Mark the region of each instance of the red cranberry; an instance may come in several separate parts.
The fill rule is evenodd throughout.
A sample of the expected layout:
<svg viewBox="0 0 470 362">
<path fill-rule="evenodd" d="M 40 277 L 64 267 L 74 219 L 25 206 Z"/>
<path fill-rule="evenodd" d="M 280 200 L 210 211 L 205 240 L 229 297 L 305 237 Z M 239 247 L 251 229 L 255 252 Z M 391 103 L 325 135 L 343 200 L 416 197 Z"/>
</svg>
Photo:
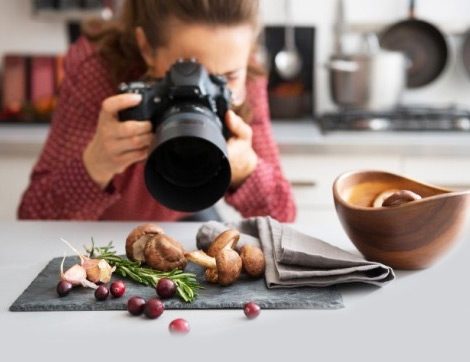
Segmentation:
<svg viewBox="0 0 470 362">
<path fill-rule="evenodd" d="M 145 299 L 141 298 L 143 297 L 134 296 L 128 300 L 127 307 L 129 313 L 136 316 L 141 315 L 144 311 L 145 306 L 146 304 Z"/>
<path fill-rule="evenodd" d="M 171 279 L 167 278 L 163 278 L 158 281 L 156 288 L 157 293 L 161 298 L 165 299 L 170 298 L 174 296 L 176 292 L 176 284 Z"/>
<path fill-rule="evenodd" d="M 184 319 L 179 318 L 172 321 L 169 325 L 169 329 L 171 333 L 178 334 L 185 334 L 189 333 L 190 329 L 190 326 L 188 322 Z"/>
<path fill-rule="evenodd" d="M 56 290 L 59 297 L 63 297 L 69 294 L 69 293 L 73 287 L 73 286 L 70 282 L 63 280 L 61 280 L 57 285 Z"/>
<path fill-rule="evenodd" d="M 105 286 L 104 285 L 100 285 L 95 291 L 95 298 L 99 301 L 103 301 L 107 299 L 109 295 L 109 289 Z"/>
<path fill-rule="evenodd" d="M 244 305 L 244 312 L 247 317 L 247 318 L 252 319 L 256 318 L 260 313 L 261 309 L 260 306 L 253 302 L 249 302 Z"/>
<path fill-rule="evenodd" d="M 126 288 L 124 282 L 120 280 L 112 283 L 110 287 L 110 291 L 113 297 L 118 298 L 123 296 L 125 292 Z"/>
<path fill-rule="evenodd" d="M 164 305 L 162 301 L 160 299 L 156 298 L 150 298 L 146 303 L 144 310 L 145 315 L 149 318 L 152 319 L 158 318 L 164 311 Z"/>
</svg>

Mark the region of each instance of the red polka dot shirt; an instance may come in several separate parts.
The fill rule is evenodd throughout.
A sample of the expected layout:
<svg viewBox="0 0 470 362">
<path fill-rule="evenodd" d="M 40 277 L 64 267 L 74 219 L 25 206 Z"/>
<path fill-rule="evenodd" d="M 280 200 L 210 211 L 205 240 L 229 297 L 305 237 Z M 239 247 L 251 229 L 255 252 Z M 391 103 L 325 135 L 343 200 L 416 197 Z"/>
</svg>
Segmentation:
<svg viewBox="0 0 470 362">
<path fill-rule="evenodd" d="M 28 187 L 23 195 L 18 211 L 18 218 L 23 219 L 114 220 L 140 220 L 173 221 L 183 218 L 189 214 L 168 209 L 151 197 L 146 188 L 143 175 L 144 161 L 131 166 L 124 172 L 115 176 L 109 186 L 104 191 L 90 178 L 83 164 L 82 153 L 94 134 L 102 101 L 116 93 L 116 88 L 111 81 L 105 65 L 96 51 L 88 40 L 82 38 L 70 48 L 65 61 L 65 78 L 61 87 L 58 105 L 53 118 L 48 138 L 37 163 L 33 169 Z M 290 185 L 283 175 L 280 167 L 278 150 L 272 136 L 267 100 L 266 79 L 247 82 L 247 98 L 252 108 L 253 118 L 250 124 L 253 131 L 253 147 L 259 158 L 258 164 L 255 170 L 241 186 L 226 193 L 225 200 L 245 217 L 268 215 L 281 221 L 290 222 L 294 220 L 296 212 Z"/>
</svg>

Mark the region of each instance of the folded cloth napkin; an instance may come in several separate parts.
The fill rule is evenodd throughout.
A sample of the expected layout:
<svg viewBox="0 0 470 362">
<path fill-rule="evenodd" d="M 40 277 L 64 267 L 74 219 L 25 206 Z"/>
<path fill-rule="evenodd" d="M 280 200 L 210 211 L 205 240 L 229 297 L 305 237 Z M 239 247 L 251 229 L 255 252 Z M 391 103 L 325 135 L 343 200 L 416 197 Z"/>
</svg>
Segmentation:
<svg viewBox="0 0 470 362">
<path fill-rule="evenodd" d="M 380 263 L 368 261 L 361 257 L 336 247 L 316 238 L 300 232 L 269 217 L 254 217 L 235 223 L 225 224 L 214 221 L 204 223 L 197 232 L 197 245 L 199 249 L 206 250 L 214 238 L 223 231 L 229 228 L 236 228 L 242 233 L 238 246 L 248 243 L 260 246 L 264 252 L 266 264 L 265 279 L 268 288 L 309 286 L 320 287 L 343 283 L 359 282 L 381 286 L 395 278 L 392 268 Z"/>
</svg>

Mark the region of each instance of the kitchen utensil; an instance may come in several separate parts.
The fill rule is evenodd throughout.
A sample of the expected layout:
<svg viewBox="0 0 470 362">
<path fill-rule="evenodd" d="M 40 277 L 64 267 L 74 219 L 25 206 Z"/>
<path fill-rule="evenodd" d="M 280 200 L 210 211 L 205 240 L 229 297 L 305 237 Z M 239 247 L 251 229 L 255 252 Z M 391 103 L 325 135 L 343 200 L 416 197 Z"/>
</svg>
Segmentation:
<svg viewBox="0 0 470 362">
<path fill-rule="evenodd" d="M 300 72 L 302 68 L 302 58 L 295 45 L 295 30 L 292 24 L 291 4 L 289 0 L 284 0 L 286 17 L 285 36 L 285 47 L 278 53 L 277 53 L 274 59 L 276 70 L 281 77 L 286 80 L 290 80 L 296 77 Z"/>
<path fill-rule="evenodd" d="M 241 309 L 247 301 L 255 299 L 257 304 L 263 308 L 276 309 L 337 309 L 343 307 L 342 296 L 334 287 L 318 288 L 289 288 L 288 294 L 284 289 L 268 290 L 263 278 L 256 280 L 244 276 L 231 286 L 223 287 L 205 282 L 204 271 L 201 267 L 191 264 L 186 267 L 185 271 L 196 273 L 198 279 L 203 287 L 198 293 L 196 300 L 191 303 L 186 303 L 177 298 L 165 299 L 165 309 Z M 10 307 L 10 311 L 88 311 L 127 310 L 127 297 L 119 298 L 110 298 L 103 302 L 95 302 L 92 289 L 82 288 L 76 288 L 65 298 L 59 298 L 56 292 L 56 288 L 62 257 L 52 259 L 47 265 Z M 126 296 L 137 295 L 147 299 L 155 296 L 155 289 L 147 287 L 126 279 Z M 76 258 L 66 258 L 65 269 L 76 263 Z"/>
<path fill-rule="evenodd" d="M 464 224 L 467 209 L 469 205 L 469 199 L 470 191 L 462 192 L 457 192 L 419 182 L 415 180 L 391 173 L 379 171 L 358 171 L 344 173 L 336 179 L 333 186 L 333 193 L 336 210 L 344 229 L 354 244 L 368 259 L 382 262 L 399 269 L 418 269 L 428 267 L 449 250 L 456 240 Z M 422 199 L 396 207 L 383 207 L 375 208 L 371 206 L 376 197 L 383 192 L 390 189 L 410 190 L 422 196 Z"/>
<path fill-rule="evenodd" d="M 328 66 L 330 70 L 330 90 L 333 101 L 342 108 L 359 108 L 369 110 L 385 110 L 394 108 L 398 103 L 405 83 L 406 71 L 406 60 L 404 55 L 400 52 L 381 50 L 376 34 L 367 34 L 363 40 L 364 48 L 360 53 L 349 55 L 333 55 Z"/>
<path fill-rule="evenodd" d="M 428 22 L 415 18 L 415 0 L 410 0 L 409 5 L 409 14 L 408 19 L 399 22 L 392 25 L 383 31 L 380 36 L 381 47 L 391 50 L 401 51 L 405 53 L 409 61 L 409 65 L 407 73 L 407 86 L 410 88 L 415 88 L 427 85 L 436 79 L 443 71 L 447 64 L 449 51 L 446 39 L 440 30 L 435 26 Z"/>
<path fill-rule="evenodd" d="M 370 63 L 368 55 L 363 54 L 354 54 L 350 55 L 333 55 L 330 60 L 327 66 L 329 69 L 329 80 L 331 97 L 335 104 L 343 108 L 361 108 L 367 103 L 369 96 L 369 83 L 370 79 L 369 68 Z"/>
<path fill-rule="evenodd" d="M 466 70 L 468 75 L 470 76 L 470 30 L 469 28 L 464 35 L 464 37 L 462 45 L 462 56 L 463 64 Z"/>
<path fill-rule="evenodd" d="M 344 7 L 344 0 L 338 0 L 337 2 L 335 18 L 334 33 L 334 51 L 336 56 L 342 56 L 344 53 L 343 40 L 344 34 L 346 30 L 345 16 Z"/>
<path fill-rule="evenodd" d="M 349 108 L 362 107 L 366 102 L 369 95 L 369 75 L 368 68 L 369 64 L 368 57 L 363 54 L 345 54 L 343 43 L 346 26 L 344 4 L 344 0 L 338 0 L 336 4 L 334 32 L 334 53 L 331 57 L 327 67 L 329 70 L 329 75 L 330 93 L 333 100 L 340 107 Z"/>
<path fill-rule="evenodd" d="M 405 55 L 401 52 L 397 51 L 389 51 L 380 48 L 379 42 L 376 34 L 370 33 L 365 36 L 365 43 L 367 47 L 366 53 L 368 54 L 370 59 L 369 68 L 369 85 L 368 98 L 364 108 L 373 111 L 382 111 L 395 108 L 399 102 L 406 83 L 406 78 L 407 64 Z"/>
</svg>

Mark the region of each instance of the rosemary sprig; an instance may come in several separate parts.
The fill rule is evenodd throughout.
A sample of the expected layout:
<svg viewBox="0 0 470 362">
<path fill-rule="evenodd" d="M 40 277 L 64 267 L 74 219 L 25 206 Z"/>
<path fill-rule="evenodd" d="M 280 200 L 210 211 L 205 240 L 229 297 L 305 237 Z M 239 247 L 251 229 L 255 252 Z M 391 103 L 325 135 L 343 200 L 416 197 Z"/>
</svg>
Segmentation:
<svg viewBox="0 0 470 362">
<path fill-rule="evenodd" d="M 155 287 L 160 278 L 169 278 L 176 284 L 178 296 L 186 302 L 191 302 L 197 297 L 197 292 L 201 287 L 197 281 L 195 274 L 183 272 L 182 270 L 177 269 L 167 272 L 162 272 L 157 270 L 142 266 L 141 263 L 132 261 L 117 255 L 111 241 L 105 247 L 96 247 L 92 238 L 92 246 L 85 249 L 91 258 L 98 258 L 106 260 L 112 266 L 116 267 L 115 273 L 123 277 L 129 278 L 141 284 L 152 287 Z"/>
</svg>

